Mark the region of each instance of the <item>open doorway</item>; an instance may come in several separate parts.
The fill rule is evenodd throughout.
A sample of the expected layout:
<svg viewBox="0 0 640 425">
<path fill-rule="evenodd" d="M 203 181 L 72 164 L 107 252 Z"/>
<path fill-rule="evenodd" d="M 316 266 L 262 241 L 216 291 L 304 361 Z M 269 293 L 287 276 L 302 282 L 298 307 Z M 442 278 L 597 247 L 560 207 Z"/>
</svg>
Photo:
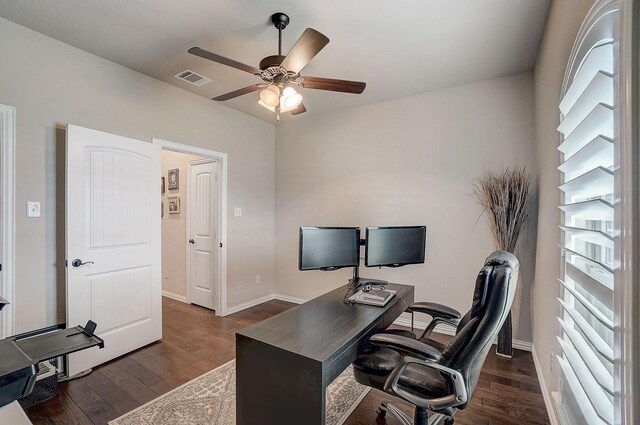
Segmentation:
<svg viewBox="0 0 640 425">
<path fill-rule="evenodd" d="M 154 143 L 163 147 L 162 158 L 162 282 L 163 296 L 187 303 L 194 304 L 213 310 L 219 316 L 225 315 L 226 305 L 226 206 L 226 154 L 160 140 L 154 139 Z"/>
</svg>

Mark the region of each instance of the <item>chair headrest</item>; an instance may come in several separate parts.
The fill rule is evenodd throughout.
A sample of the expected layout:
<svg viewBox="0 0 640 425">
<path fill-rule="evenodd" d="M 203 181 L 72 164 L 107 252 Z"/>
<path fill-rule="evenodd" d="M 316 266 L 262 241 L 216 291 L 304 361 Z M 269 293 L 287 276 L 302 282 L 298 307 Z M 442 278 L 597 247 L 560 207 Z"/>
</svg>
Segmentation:
<svg viewBox="0 0 640 425">
<path fill-rule="evenodd" d="M 505 265 L 509 267 L 513 270 L 519 267 L 519 262 L 513 254 L 506 251 L 497 250 L 490 254 L 485 261 L 485 266 Z"/>
</svg>

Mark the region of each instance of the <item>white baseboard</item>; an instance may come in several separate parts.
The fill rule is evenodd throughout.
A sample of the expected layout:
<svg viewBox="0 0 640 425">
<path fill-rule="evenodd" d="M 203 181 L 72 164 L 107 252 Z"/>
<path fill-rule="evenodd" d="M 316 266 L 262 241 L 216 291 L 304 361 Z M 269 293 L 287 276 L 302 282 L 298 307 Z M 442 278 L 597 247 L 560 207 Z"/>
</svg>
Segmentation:
<svg viewBox="0 0 640 425">
<path fill-rule="evenodd" d="M 554 406 L 554 400 L 552 400 L 551 394 L 548 390 L 544 377 L 542 373 L 539 359 L 536 351 L 534 346 L 532 344 L 532 350 L 531 350 L 535 368 L 548 415 L 551 425 L 560 425 Z"/>
<path fill-rule="evenodd" d="M 226 310 L 226 314 L 225 316 L 236 313 L 241 311 L 255 306 L 274 299 L 274 294 L 270 294 L 265 296 L 239 304 L 235 306 L 229 307 Z"/>
<path fill-rule="evenodd" d="M 236 313 L 241 311 L 272 300 L 278 300 L 297 304 L 301 304 L 309 300 L 293 297 L 281 294 L 271 294 L 231 307 L 227 308 L 225 316 Z"/>
<path fill-rule="evenodd" d="M 551 425 L 570 425 L 576 422 L 569 419 L 569 415 L 566 408 L 566 405 L 563 403 L 562 396 L 559 392 L 551 392 L 551 397 L 553 398 L 556 411 L 558 419 L 559 420 Z"/>
<path fill-rule="evenodd" d="M 178 301 L 185 303 L 188 303 L 186 296 L 180 295 L 175 294 L 168 291 L 162 290 L 162 296 Z"/>
<path fill-rule="evenodd" d="M 281 294 L 274 294 L 274 299 L 277 300 L 293 303 L 298 304 L 302 304 L 308 301 L 307 299 L 299 298 Z"/>
<path fill-rule="evenodd" d="M 435 327 L 434 332 L 445 335 L 451 336 L 455 336 L 455 329 L 449 325 L 440 324 Z M 516 340 L 512 340 L 512 346 L 513 348 L 525 351 L 532 352 L 532 343 L 524 341 Z M 407 318 L 400 317 L 394 321 L 395 325 L 411 328 L 411 320 Z M 420 321 L 414 321 L 414 328 L 417 329 L 424 330 L 427 326 L 428 323 Z M 494 344 L 497 344 L 497 338 L 494 342 Z"/>
<path fill-rule="evenodd" d="M 523 351 L 532 352 L 533 346 L 531 342 L 529 342 L 518 340 L 512 340 L 512 344 L 513 348 L 518 349 Z"/>
</svg>

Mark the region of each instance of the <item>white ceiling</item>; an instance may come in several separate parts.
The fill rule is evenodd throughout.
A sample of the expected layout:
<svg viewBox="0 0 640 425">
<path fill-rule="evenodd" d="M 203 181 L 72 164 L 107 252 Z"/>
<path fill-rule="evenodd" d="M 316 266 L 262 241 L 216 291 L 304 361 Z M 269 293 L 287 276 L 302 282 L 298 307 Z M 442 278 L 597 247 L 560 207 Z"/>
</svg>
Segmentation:
<svg viewBox="0 0 640 425">
<path fill-rule="evenodd" d="M 259 1 L 253 0 L 111 0 L 107 1 L 67 0 L 61 1 L 22 0 L 0 2 L 0 16 L 71 45 L 197 94 L 210 98 L 260 81 L 259 77 L 187 54 L 188 48 L 196 46 L 256 67 L 263 57 L 277 53 L 277 31 L 269 21 L 271 13 L 282 11 L 290 15 L 291 23 L 283 33 L 283 53 L 287 52 L 306 28 L 311 27 L 325 34 L 331 41 L 301 73 L 307 75 L 362 81 L 368 83 L 364 93 L 357 95 L 303 89 L 306 116 L 517 73 L 532 70 L 546 18 L 550 0 L 406 0 L 393 2 L 388 0 L 349 1 L 341 0 L 298 1 L 290 0 Z M 230 107 L 270 122 L 274 122 L 274 115 L 257 104 L 258 93 L 254 92 L 223 103 Z M 214 80 L 203 87 L 195 87 L 172 77 L 186 67 Z"/>
</svg>

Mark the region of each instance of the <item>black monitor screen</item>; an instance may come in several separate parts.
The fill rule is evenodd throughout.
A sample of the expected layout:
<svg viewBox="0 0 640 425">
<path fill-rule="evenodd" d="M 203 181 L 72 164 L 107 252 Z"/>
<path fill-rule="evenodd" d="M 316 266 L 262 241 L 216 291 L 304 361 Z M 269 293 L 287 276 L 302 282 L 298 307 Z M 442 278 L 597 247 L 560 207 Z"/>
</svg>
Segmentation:
<svg viewBox="0 0 640 425">
<path fill-rule="evenodd" d="M 425 263 L 426 226 L 406 227 L 367 227 L 366 232 L 365 255 L 365 266 L 370 267 L 386 266 L 393 267 L 398 267 L 409 264 Z"/>
<path fill-rule="evenodd" d="M 353 267 L 358 266 L 359 258 L 360 229 L 351 227 L 300 227 L 299 254 L 299 270 L 334 270 L 345 267 Z"/>
</svg>

